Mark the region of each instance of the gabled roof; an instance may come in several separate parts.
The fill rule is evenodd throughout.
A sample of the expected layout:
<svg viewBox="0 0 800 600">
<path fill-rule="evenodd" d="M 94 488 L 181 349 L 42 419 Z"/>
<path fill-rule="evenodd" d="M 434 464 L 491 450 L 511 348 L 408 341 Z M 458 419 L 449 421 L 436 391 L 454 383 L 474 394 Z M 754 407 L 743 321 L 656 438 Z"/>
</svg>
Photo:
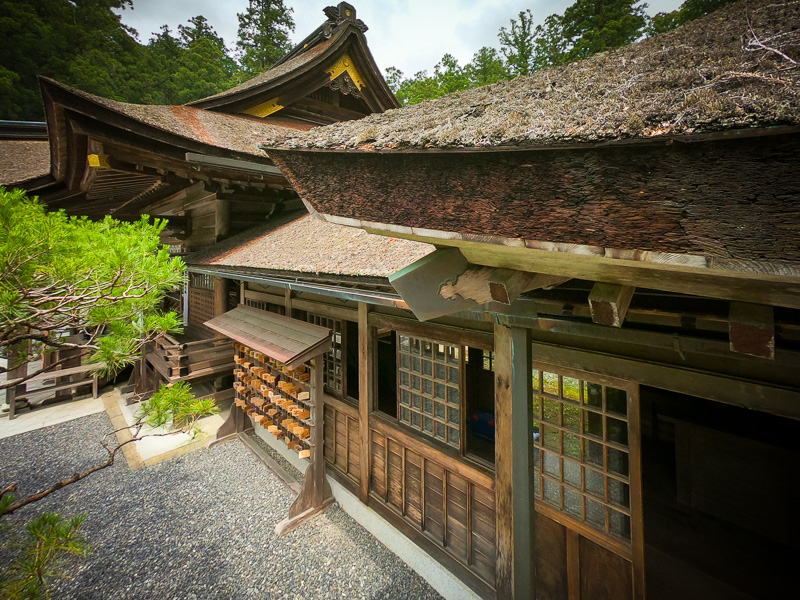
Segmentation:
<svg viewBox="0 0 800 600">
<path fill-rule="evenodd" d="M 180 173 L 184 180 L 192 178 L 188 154 L 238 160 L 274 168 L 275 173 L 271 176 L 285 182 L 268 158 L 257 150 L 257 143 L 265 135 L 281 136 L 293 130 L 252 117 L 211 112 L 185 106 L 137 105 L 95 96 L 47 78 L 40 78 L 50 141 L 49 145 L 51 161 L 50 178 L 28 189 L 40 194 L 51 207 L 62 207 L 92 216 L 105 214 L 125 205 L 133 198 L 143 198 L 160 187 L 168 189 L 171 172 Z M 88 155 L 108 152 L 106 147 L 123 148 L 131 164 L 124 168 L 106 168 L 98 174 L 88 167 Z"/>
<path fill-rule="evenodd" d="M 186 263 L 191 266 L 228 267 L 298 273 L 385 277 L 434 251 L 434 247 L 428 244 L 370 234 L 361 230 L 321 221 L 306 213 L 293 212 L 278 218 L 274 218 L 264 225 L 230 238 L 213 246 L 185 257 Z"/>
<path fill-rule="evenodd" d="M 362 149 L 443 148 L 552 145 L 638 138 L 644 139 L 740 128 L 800 124 L 800 3 L 769 0 L 750 0 L 731 5 L 673 31 L 566 66 L 547 69 L 509 81 L 463 91 L 387 113 L 266 142 L 270 146 L 300 148 Z"/>
<path fill-rule="evenodd" d="M 247 113 L 262 117 L 271 115 L 326 86 L 363 99 L 369 112 L 381 112 L 399 105 L 374 61 L 364 36 L 366 26 L 356 18 L 356 10 L 350 5 L 342 1 L 337 8 L 329 7 L 324 11 L 328 19 L 273 67 L 257 76 L 224 92 L 189 103 L 190 106 L 229 113 Z"/>
</svg>

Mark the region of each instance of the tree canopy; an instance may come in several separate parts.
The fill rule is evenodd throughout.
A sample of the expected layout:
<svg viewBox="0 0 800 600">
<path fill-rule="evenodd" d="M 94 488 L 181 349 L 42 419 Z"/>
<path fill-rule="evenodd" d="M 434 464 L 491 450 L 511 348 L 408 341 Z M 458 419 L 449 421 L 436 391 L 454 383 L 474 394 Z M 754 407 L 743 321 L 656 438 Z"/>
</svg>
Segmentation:
<svg viewBox="0 0 800 600">
<path fill-rule="evenodd" d="M 38 75 L 50 77 L 88 92 L 127 102 L 151 104 L 181 104 L 223 91 L 271 66 L 290 48 L 289 33 L 295 28 L 290 9 L 284 6 L 283 0 L 251 0 L 245 12 L 238 15 L 240 22 L 237 61 L 224 41 L 203 15 L 194 16 L 174 32 L 165 24 L 143 44 L 138 40 L 138 33 L 121 22 L 118 12 L 133 8 L 133 0 L 0 0 L 0 119 L 39 120 L 44 116 L 37 79 Z"/>
<path fill-rule="evenodd" d="M 704 15 L 736 0 L 686 0 L 678 10 L 668 13 L 658 13 L 651 20 L 645 12 L 647 5 L 639 0 L 577 0 L 561 14 L 551 14 L 537 25 L 530 9 L 522 11 L 498 32 L 499 50 L 484 46 L 473 57 L 471 62 L 463 66 L 450 54 L 446 54 L 434 68 L 433 76 L 424 70 L 407 79 L 399 69 L 389 67 L 386 80 L 402 104 L 412 104 L 470 87 L 484 85 L 525 75 L 537 70 L 565 64 L 586 58 L 596 53 L 614 49 L 630 44 L 645 35 L 656 35 Z"/>
<path fill-rule="evenodd" d="M 289 34 L 294 31 L 294 22 L 291 16 L 293 9 L 285 7 L 283 0 L 249 0 L 249 4 L 244 13 L 238 13 L 239 27 L 238 31 L 239 39 L 236 44 L 239 52 L 239 60 L 244 71 L 249 75 L 255 75 L 269 68 L 291 49 Z"/>
<path fill-rule="evenodd" d="M 68 217 L 64 212 L 48 212 L 34 199 L 29 199 L 21 190 L 7 191 L 0 187 L 0 354 L 14 364 L 18 363 L 20 348 L 28 355 L 60 348 L 76 348 L 85 351 L 102 371 L 113 372 L 139 358 L 142 344 L 182 325 L 175 313 L 164 313 L 158 309 L 164 296 L 183 283 L 184 266 L 180 259 L 170 257 L 167 249 L 161 247 L 159 237 L 166 221 L 151 222 L 146 215 L 136 222 L 121 222 L 108 217 L 101 221 L 91 221 L 82 217 Z M 82 331 L 85 337 L 83 342 L 65 342 L 65 332 Z"/>
</svg>

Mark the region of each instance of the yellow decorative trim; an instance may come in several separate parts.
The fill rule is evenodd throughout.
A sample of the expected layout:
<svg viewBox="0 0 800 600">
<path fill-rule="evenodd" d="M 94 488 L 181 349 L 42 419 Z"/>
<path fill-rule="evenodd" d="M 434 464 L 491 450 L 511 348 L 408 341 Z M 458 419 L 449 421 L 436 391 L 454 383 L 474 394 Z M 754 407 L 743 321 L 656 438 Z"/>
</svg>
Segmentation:
<svg viewBox="0 0 800 600">
<path fill-rule="evenodd" d="M 242 112 L 245 114 L 261 117 L 265 117 L 274 113 L 285 107 L 278 103 L 276 97 L 266 102 L 255 106 Z"/>
<path fill-rule="evenodd" d="M 110 166 L 108 162 L 108 156 L 106 155 L 91 154 L 87 155 L 88 165 L 91 167 L 103 169 L 110 169 Z"/>
<path fill-rule="evenodd" d="M 327 69 L 331 80 L 335 79 L 343 73 L 347 72 L 353 82 L 361 89 L 365 88 L 365 83 L 355 67 L 352 60 L 348 54 L 343 54 L 331 67 Z"/>
</svg>

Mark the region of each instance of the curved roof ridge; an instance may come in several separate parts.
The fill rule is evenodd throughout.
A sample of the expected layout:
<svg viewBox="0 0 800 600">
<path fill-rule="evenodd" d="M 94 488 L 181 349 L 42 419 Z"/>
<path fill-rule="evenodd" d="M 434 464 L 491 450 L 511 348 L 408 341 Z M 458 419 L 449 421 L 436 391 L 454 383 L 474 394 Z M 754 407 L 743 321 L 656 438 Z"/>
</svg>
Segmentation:
<svg viewBox="0 0 800 600">
<path fill-rule="evenodd" d="M 258 150 L 257 143 L 266 135 L 284 136 L 297 130 L 281 125 L 274 124 L 246 116 L 214 112 L 183 105 L 152 105 L 128 103 L 99 96 L 81 90 L 46 77 L 39 77 L 42 88 L 53 87 L 61 92 L 91 103 L 142 125 L 196 142 L 236 152 L 263 157 L 263 153 Z M 50 102 L 50 94 L 44 93 L 45 103 Z M 96 115 L 88 114 L 91 118 L 101 118 Z"/>
</svg>

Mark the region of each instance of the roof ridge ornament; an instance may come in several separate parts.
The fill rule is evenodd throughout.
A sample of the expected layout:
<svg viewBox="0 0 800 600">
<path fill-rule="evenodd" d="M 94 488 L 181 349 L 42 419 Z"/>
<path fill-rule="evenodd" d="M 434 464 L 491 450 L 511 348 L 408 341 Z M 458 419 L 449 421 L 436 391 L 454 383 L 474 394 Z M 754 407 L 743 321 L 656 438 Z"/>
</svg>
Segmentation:
<svg viewBox="0 0 800 600">
<path fill-rule="evenodd" d="M 329 6 L 322 9 L 328 20 L 323 26 L 324 37 L 329 38 L 335 28 L 343 24 L 351 24 L 358 28 L 363 33 L 369 29 L 362 20 L 356 18 L 356 9 L 350 4 L 346 2 L 341 2 L 336 6 Z"/>
</svg>

